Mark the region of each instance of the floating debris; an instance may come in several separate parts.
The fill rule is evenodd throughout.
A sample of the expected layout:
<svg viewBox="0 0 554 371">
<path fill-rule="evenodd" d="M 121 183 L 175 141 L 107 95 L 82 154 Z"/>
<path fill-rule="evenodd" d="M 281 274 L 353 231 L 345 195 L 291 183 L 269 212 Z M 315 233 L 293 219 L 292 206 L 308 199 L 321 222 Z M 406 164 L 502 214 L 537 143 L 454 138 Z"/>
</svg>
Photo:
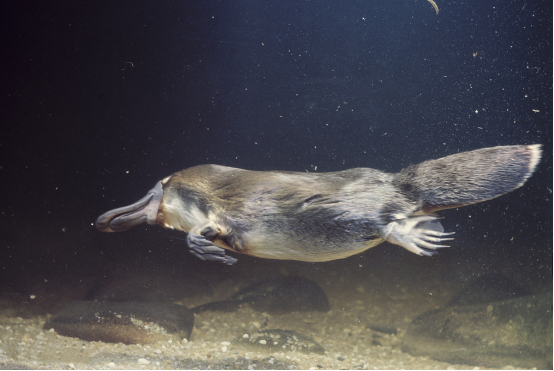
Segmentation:
<svg viewBox="0 0 554 371">
<path fill-rule="evenodd" d="M 434 8 L 436 12 L 437 16 L 439 12 L 439 9 L 436 3 L 432 0 L 428 0 Z"/>
</svg>

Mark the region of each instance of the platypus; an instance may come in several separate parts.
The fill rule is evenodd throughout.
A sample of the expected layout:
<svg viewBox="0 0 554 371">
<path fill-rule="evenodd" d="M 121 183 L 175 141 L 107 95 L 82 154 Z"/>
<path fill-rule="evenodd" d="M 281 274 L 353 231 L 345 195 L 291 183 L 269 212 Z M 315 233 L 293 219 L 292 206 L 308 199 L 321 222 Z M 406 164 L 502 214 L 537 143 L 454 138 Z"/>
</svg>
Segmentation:
<svg viewBox="0 0 554 371">
<path fill-rule="evenodd" d="M 187 242 L 191 252 L 200 259 L 230 264 L 236 263 L 236 259 L 225 254 L 224 249 L 261 258 L 321 262 L 344 258 L 360 253 L 385 241 L 401 246 L 418 255 L 432 255 L 449 240 L 454 232 L 446 233 L 435 214 L 438 210 L 460 207 L 492 199 L 522 186 L 533 172 L 541 157 L 541 145 L 500 146 L 464 152 L 410 166 L 395 174 L 367 168 L 359 168 L 327 173 L 307 173 L 283 171 L 252 171 L 217 165 L 201 165 L 182 170 L 158 182 L 146 196 L 132 205 L 115 209 L 101 215 L 96 222 L 97 229 L 104 232 L 120 232 L 144 222 L 187 232 Z"/>
</svg>

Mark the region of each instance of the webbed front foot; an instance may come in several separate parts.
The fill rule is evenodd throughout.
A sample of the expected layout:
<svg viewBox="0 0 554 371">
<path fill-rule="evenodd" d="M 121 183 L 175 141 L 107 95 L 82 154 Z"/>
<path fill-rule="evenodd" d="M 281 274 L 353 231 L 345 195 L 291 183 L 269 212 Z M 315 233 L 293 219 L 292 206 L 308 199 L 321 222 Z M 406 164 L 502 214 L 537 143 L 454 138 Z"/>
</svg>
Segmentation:
<svg viewBox="0 0 554 371">
<path fill-rule="evenodd" d="M 201 260 L 219 262 L 227 265 L 231 265 L 237 262 L 237 259 L 225 255 L 225 250 L 213 244 L 213 243 L 210 239 L 217 237 L 218 233 L 213 227 L 206 227 L 197 232 L 193 230 L 188 233 L 187 242 L 191 253 Z"/>
<path fill-rule="evenodd" d="M 385 240 L 391 243 L 399 245 L 416 254 L 421 255 L 430 256 L 437 253 L 435 250 L 439 248 L 449 247 L 450 246 L 439 244 L 444 241 L 453 240 L 453 238 L 444 238 L 453 234 L 455 232 L 444 233 L 444 229 L 437 217 L 429 215 L 416 216 L 392 222 L 387 225 L 385 229 Z"/>
</svg>

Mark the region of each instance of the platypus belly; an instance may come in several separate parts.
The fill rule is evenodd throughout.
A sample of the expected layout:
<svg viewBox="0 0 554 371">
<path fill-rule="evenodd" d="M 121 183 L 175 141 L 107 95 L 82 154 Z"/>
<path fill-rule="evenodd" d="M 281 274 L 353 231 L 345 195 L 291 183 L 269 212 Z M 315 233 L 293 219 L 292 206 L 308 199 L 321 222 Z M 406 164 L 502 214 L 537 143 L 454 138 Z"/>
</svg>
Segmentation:
<svg viewBox="0 0 554 371">
<path fill-rule="evenodd" d="M 96 224 L 99 230 L 109 232 L 125 230 L 144 221 L 187 232 L 187 241 L 192 253 L 201 259 L 233 264 L 236 259 L 224 254 L 224 249 L 263 258 L 319 262 L 343 258 L 356 254 L 385 241 L 399 245 L 419 255 L 431 255 L 447 241 L 452 233 L 445 233 L 434 212 L 438 210 L 462 206 L 494 198 L 521 186 L 532 173 L 540 158 L 540 145 L 523 145 L 488 148 L 457 154 L 411 166 L 396 174 L 389 174 L 374 169 L 360 168 L 331 173 L 259 172 L 214 165 L 202 165 L 183 170 L 162 180 L 145 197 L 134 204 L 108 212 L 99 217 Z"/>
<path fill-rule="evenodd" d="M 354 169 L 332 174 L 315 174 L 272 172 L 254 172 L 209 165 L 185 170 L 174 178 L 170 178 L 164 188 L 164 197 L 159 208 L 159 224 L 189 232 L 199 225 L 209 225 L 220 232 L 213 242 L 217 246 L 258 257 L 276 259 L 288 259 L 306 261 L 324 261 L 342 258 L 355 254 L 382 242 L 379 232 L 378 217 L 380 207 L 387 193 L 393 191 L 391 175 L 370 169 Z M 181 180 L 191 178 L 190 172 L 202 171 L 208 174 L 225 174 L 225 176 L 211 178 L 209 199 L 192 199 L 200 193 L 182 185 Z M 364 189 L 371 189 L 377 186 L 380 192 L 359 192 Z M 212 207 L 203 208 L 204 204 Z"/>
</svg>

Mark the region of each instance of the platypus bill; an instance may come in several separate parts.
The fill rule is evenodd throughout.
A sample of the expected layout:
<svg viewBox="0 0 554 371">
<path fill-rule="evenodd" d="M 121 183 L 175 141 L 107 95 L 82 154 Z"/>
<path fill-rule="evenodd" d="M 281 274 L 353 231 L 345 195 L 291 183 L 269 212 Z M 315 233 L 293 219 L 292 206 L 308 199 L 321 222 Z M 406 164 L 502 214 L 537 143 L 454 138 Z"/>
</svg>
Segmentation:
<svg viewBox="0 0 554 371">
<path fill-rule="evenodd" d="M 522 186 L 533 172 L 541 157 L 541 145 L 518 145 L 493 147 L 460 153 L 410 166 L 395 174 L 386 173 L 368 168 L 358 168 L 329 173 L 308 173 L 277 171 L 251 171 L 216 165 L 203 165 L 185 169 L 162 180 L 142 199 L 131 205 L 112 210 L 100 216 L 96 222 L 97 229 L 104 232 L 120 232 L 144 222 L 187 232 L 187 241 L 192 253 L 200 259 L 232 264 L 237 260 L 226 255 L 224 249 L 263 258 L 320 262 L 343 258 L 359 253 L 384 241 L 399 245 L 418 255 L 433 255 L 454 233 L 446 233 L 434 212 L 481 202 L 500 196 Z"/>
</svg>

